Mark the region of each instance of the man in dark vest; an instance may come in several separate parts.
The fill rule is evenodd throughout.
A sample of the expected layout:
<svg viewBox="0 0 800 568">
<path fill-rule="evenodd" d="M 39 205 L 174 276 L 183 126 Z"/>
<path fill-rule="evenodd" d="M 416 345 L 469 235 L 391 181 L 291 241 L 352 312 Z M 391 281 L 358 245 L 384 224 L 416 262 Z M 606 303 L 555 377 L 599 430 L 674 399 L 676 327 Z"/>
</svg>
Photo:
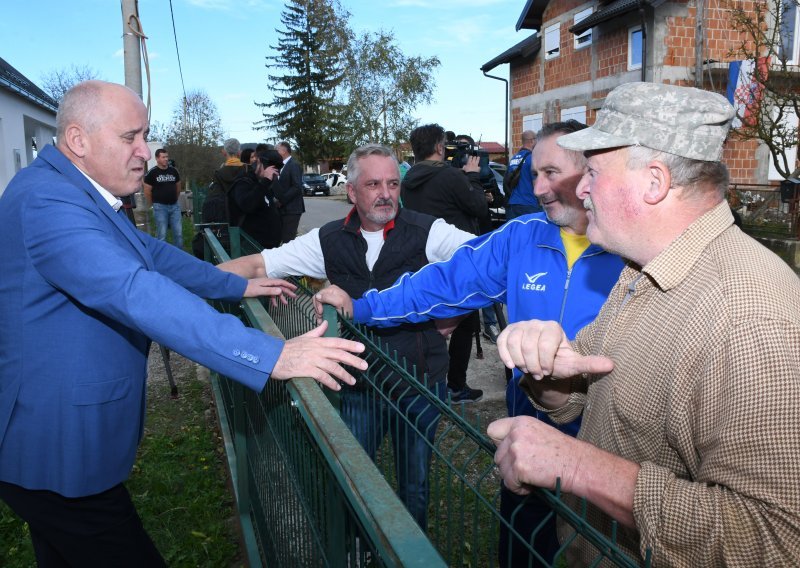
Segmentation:
<svg viewBox="0 0 800 568">
<path fill-rule="evenodd" d="M 347 291 L 351 296 L 360 297 L 367 289 L 389 287 L 403 274 L 414 271 L 429 263 L 448 259 L 455 249 L 474 236 L 431 216 L 399 208 L 400 176 L 398 164 L 391 149 L 374 143 L 355 149 L 349 159 L 347 190 L 354 207 L 346 217 L 309 232 L 284 245 L 219 265 L 221 269 L 241 274 L 302 275 L 329 280 Z M 392 434 L 398 483 L 398 494 L 421 527 L 425 529 L 428 494 L 428 472 L 431 456 L 431 446 L 440 414 L 392 373 L 376 377 L 402 414 L 421 432 L 425 432 L 427 441 L 402 420 L 398 420 L 394 410 L 372 392 L 348 388 L 342 395 L 342 417 L 373 460 L 387 430 Z M 373 328 L 373 332 L 394 351 L 407 360 L 409 367 L 416 366 L 418 376 L 440 399 L 445 400 L 448 357 L 446 342 L 433 322 L 387 329 Z"/>
</svg>

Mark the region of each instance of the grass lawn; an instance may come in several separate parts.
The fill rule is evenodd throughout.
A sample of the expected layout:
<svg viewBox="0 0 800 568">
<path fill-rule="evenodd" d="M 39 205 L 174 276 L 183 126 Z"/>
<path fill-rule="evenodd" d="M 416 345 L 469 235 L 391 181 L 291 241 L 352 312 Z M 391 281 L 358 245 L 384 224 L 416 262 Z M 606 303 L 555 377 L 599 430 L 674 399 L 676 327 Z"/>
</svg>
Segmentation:
<svg viewBox="0 0 800 568">
<path fill-rule="evenodd" d="M 150 386 L 146 430 L 132 475 L 126 484 L 147 530 L 170 567 L 237 567 L 245 564 L 240 554 L 238 528 L 233 506 L 233 498 L 227 484 L 226 462 L 213 408 L 210 384 L 197 379 L 193 364 L 185 364 L 185 373 L 173 354 L 173 366 L 180 391 L 179 399 L 171 399 L 166 384 L 155 383 Z M 27 526 L 0 501 L 0 566 L 7 568 L 27 568 L 35 565 Z"/>
</svg>

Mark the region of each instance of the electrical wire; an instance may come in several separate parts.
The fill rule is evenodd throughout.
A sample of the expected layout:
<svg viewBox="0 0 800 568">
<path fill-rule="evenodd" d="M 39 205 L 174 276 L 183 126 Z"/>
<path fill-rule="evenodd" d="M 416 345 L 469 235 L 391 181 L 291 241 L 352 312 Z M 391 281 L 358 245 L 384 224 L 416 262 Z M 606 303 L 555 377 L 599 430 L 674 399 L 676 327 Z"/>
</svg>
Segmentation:
<svg viewBox="0 0 800 568">
<path fill-rule="evenodd" d="M 175 23 L 172 0 L 169 1 L 170 8 L 170 12 L 172 21 L 173 33 L 179 69 L 179 73 L 181 81 L 184 98 L 184 108 L 187 100 L 182 68 L 177 39 Z"/>
</svg>

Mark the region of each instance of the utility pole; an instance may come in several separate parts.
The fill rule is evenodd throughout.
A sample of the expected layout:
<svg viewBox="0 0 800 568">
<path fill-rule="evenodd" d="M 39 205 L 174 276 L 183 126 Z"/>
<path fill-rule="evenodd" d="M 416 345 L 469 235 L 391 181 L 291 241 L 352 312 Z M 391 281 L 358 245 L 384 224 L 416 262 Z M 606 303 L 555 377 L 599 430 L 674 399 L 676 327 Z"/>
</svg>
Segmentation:
<svg viewBox="0 0 800 568">
<path fill-rule="evenodd" d="M 124 67 L 125 85 L 142 97 L 142 83 L 140 49 L 140 38 L 134 31 L 139 29 L 138 11 L 137 4 L 138 0 L 121 0 L 122 20 L 122 31 L 124 55 Z"/>
</svg>

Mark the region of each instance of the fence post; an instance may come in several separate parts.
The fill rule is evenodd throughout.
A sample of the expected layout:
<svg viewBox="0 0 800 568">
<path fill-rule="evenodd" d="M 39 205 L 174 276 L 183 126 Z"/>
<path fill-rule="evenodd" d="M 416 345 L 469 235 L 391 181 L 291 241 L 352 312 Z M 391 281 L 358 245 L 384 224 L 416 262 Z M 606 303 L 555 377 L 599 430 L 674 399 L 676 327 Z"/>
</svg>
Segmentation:
<svg viewBox="0 0 800 568">
<path fill-rule="evenodd" d="M 337 313 L 334 307 L 330 305 L 325 305 L 323 308 L 323 319 L 329 324 L 325 333 L 325 337 L 339 337 Z M 326 395 L 331 404 L 337 411 L 341 411 L 341 398 L 340 393 L 329 389 L 323 389 Z"/>
<path fill-rule="evenodd" d="M 326 513 L 327 551 L 331 566 L 337 566 L 358 565 L 358 559 L 353 562 L 348 562 L 346 548 L 346 531 L 341 512 L 346 506 L 339 491 L 328 491 Z M 325 337 L 339 337 L 337 313 L 332 305 L 324 305 L 323 310 L 323 318 L 328 324 Z M 325 394 L 333 407 L 339 412 L 341 405 L 340 393 L 329 389 L 324 389 Z M 354 549 L 350 554 L 358 554 Z M 329 483 L 334 483 L 334 479 L 330 479 Z"/>
<path fill-rule="evenodd" d="M 241 257 L 241 229 L 238 227 L 229 227 L 230 251 L 230 256 L 232 259 Z"/>
</svg>

